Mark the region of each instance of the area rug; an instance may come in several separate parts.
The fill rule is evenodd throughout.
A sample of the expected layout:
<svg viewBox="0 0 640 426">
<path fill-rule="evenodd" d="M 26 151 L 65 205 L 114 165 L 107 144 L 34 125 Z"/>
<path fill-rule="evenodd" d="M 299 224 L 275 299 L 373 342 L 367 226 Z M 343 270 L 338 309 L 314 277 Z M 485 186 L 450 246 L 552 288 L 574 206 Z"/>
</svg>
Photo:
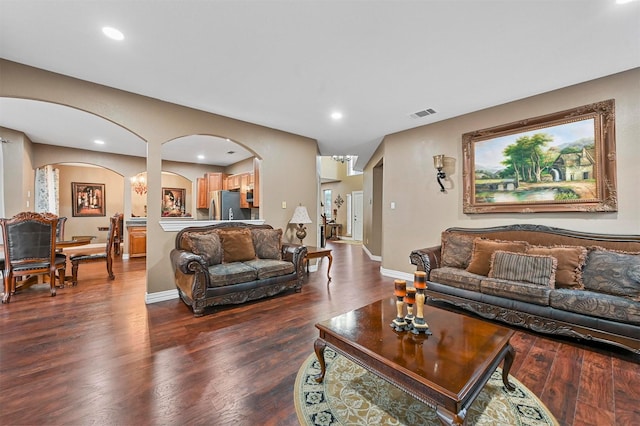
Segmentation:
<svg viewBox="0 0 640 426">
<path fill-rule="evenodd" d="M 296 411 L 301 425 L 320 425 L 324 426 L 337 425 L 441 425 L 434 410 L 377 376 L 371 373 L 328 348 L 325 351 L 326 372 L 324 382 L 317 384 L 314 377 L 320 373 L 320 366 L 315 354 L 310 355 L 300 369 L 296 378 L 294 393 Z M 516 387 L 516 391 L 510 392 L 503 387 L 501 372 L 499 368 L 493 375 L 467 412 L 466 425 L 520 425 L 525 426 L 558 425 L 557 421 L 541 401 L 522 384 L 510 375 L 509 379 Z"/>
</svg>

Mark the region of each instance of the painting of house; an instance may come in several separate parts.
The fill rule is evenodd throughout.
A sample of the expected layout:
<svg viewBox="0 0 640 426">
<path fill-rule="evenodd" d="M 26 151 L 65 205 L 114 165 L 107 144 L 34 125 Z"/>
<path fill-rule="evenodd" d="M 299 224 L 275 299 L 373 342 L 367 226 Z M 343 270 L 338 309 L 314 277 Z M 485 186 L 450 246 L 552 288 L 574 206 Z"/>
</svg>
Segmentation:
<svg viewBox="0 0 640 426">
<path fill-rule="evenodd" d="M 551 166 L 550 171 L 554 181 L 569 181 L 580 180 L 595 179 L 595 151 L 593 148 L 589 149 L 583 147 L 581 152 L 560 154 Z"/>
</svg>

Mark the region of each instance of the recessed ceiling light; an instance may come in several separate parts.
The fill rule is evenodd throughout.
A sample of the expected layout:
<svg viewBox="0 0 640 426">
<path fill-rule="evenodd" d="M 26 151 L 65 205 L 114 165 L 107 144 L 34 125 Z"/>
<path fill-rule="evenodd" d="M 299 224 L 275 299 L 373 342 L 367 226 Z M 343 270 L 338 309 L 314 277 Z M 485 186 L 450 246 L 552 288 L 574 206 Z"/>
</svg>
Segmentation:
<svg viewBox="0 0 640 426">
<path fill-rule="evenodd" d="M 336 111 L 331 114 L 331 118 L 334 120 L 339 120 L 343 118 L 343 114 L 341 112 L 337 111 Z"/>
<path fill-rule="evenodd" d="M 95 142 L 94 143 L 99 145 L 103 145 L 106 143 L 102 140 L 97 139 L 93 141 Z"/>
<path fill-rule="evenodd" d="M 105 35 L 110 38 L 114 40 L 120 41 L 124 39 L 124 36 L 122 32 L 115 28 L 111 27 L 103 27 L 102 30 Z"/>
<path fill-rule="evenodd" d="M 201 160 L 205 158 L 205 156 L 201 154 L 196 157 Z"/>
</svg>

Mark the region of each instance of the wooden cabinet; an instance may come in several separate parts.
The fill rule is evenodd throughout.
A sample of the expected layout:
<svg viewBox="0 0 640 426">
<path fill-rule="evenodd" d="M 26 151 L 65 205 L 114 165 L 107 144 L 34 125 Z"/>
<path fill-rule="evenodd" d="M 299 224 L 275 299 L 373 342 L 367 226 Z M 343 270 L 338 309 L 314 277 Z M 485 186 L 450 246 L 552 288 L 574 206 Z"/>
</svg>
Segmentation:
<svg viewBox="0 0 640 426">
<path fill-rule="evenodd" d="M 241 174 L 235 174 L 237 175 L 232 175 L 227 177 L 227 189 L 230 190 L 240 190 L 241 186 Z"/>
<path fill-rule="evenodd" d="M 146 256 L 146 226 L 128 226 L 129 250 L 129 257 L 142 257 Z"/>
<path fill-rule="evenodd" d="M 244 173 L 240 175 L 240 208 L 251 208 L 252 204 L 247 200 L 247 193 L 250 189 L 250 182 L 249 184 L 250 177 L 250 173 Z"/>
<path fill-rule="evenodd" d="M 259 207 L 260 203 L 260 160 L 254 158 L 253 186 L 253 207 L 255 208 Z"/>
<path fill-rule="evenodd" d="M 223 173 L 206 173 L 205 176 L 207 180 L 208 188 L 208 192 L 227 189 L 225 182 L 227 178 L 227 175 Z"/>
<path fill-rule="evenodd" d="M 222 190 L 227 190 L 227 174 L 217 172 L 213 173 L 205 173 L 204 178 L 197 178 L 197 209 L 208 209 L 210 204 L 210 195 L 211 191 Z"/>
<path fill-rule="evenodd" d="M 204 177 L 202 178 L 197 178 L 196 182 L 197 190 L 197 206 L 196 208 L 200 209 L 209 208 L 208 201 L 208 186 L 207 181 Z"/>
</svg>

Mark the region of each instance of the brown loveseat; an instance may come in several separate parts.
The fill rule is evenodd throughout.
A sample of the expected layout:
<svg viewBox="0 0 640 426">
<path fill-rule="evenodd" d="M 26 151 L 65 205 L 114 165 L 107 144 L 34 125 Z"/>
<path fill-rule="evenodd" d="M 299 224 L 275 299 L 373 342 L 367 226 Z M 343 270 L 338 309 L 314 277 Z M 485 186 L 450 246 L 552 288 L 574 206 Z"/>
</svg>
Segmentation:
<svg viewBox="0 0 640 426">
<path fill-rule="evenodd" d="M 536 225 L 512 225 L 490 228 L 449 228 L 442 233 L 441 245 L 412 251 L 410 261 L 428 274 L 428 299 L 430 303 L 450 303 L 485 317 L 528 328 L 533 331 L 609 343 L 640 354 L 640 235 L 617 235 L 586 233 Z"/>
<path fill-rule="evenodd" d="M 183 301 L 192 308 L 195 316 L 203 316 L 205 307 L 217 305 L 236 304 L 274 295 L 289 289 L 301 290 L 304 277 L 304 259 L 308 250 L 304 246 L 281 243 L 282 229 L 274 229 L 269 225 L 253 225 L 240 222 L 229 222 L 209 226 L 185 228 L 177 233 L 175 247 L 170 254 L 177 289 Z"/>
</svg>

